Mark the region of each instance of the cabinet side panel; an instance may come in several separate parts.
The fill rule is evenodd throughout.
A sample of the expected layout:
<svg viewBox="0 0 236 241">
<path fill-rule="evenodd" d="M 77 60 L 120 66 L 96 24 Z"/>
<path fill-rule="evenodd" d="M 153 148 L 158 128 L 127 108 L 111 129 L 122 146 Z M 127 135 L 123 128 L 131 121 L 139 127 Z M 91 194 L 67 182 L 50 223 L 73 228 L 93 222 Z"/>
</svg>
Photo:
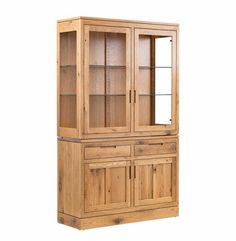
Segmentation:
<svg viewBox="0 0 236 241">
<path fill-rule="evenodd" d="M 81 89 L 82 91 L 81 81 L 82 75 L 81 71 L 82 67 L 81 60 L 82 56 L 81 37 L 81 20 L 74 20 L 72 21 L 67 21 L 58 23 L 57 28 L 57 92 L 57 120 L 58 136 L 77 138 L 81 138 L 81 116 L 82 94 Z"/>
<path fill-rule="evenodd" d="M 75 143 L 62 141 L 58 141 L 58 211 L 61 212 L 78 217 L 81 217 L 81 143 Z"/>
<path fill-rule="evenodd" d="M 58 142 L 58 181 L 57 179 L 58 185 L 58 189 L 57 193 L 58 197 L 58 211 L 64 213 L 64 185 L 62 185 L 64 181 L 64 148 L 63 142 L 59 141 Z"/>
</svg>

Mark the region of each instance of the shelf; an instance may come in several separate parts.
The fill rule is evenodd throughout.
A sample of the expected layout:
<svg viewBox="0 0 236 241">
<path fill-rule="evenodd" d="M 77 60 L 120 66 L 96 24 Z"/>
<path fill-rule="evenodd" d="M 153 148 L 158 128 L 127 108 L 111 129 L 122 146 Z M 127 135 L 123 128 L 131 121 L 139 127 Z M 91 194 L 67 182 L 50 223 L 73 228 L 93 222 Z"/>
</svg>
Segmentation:
<svg viewBox="0 0 236 241">
<path fill-rule="evenodd" d="M 59 95 L 64 96 L 76 96 L 76 94 L 74 93 L 62 93 Z"/>
<path fill-rule="evenodd" d="M 90 68 L 103 68 L 118 69 L 122 69 L 120 68 L 124 69 L 127 67 L 123 65 L 115 65 L 117 66 L 113 65 L 89 65 Z"/>
<path fill-rule="evenodd" d="M 60 65 L 60 68 L 65 68 L 72 67 L 76 67 L 76 65 Z"/>
<path fill-rule="evenodd" d="M 139 96 L 170 96 L 173 94 L 139 94 Z"/>
<path fill-rule="evenodd" d="M 173 67 L 169 66 L 139 66 L 139 69 L 154 69 L 163 68 L 170 69 Z"/>
<path fill-rule="evenodd" d="M 126 96 L 126 94 L 90 94 L 90 96 Z"/>
</svg>

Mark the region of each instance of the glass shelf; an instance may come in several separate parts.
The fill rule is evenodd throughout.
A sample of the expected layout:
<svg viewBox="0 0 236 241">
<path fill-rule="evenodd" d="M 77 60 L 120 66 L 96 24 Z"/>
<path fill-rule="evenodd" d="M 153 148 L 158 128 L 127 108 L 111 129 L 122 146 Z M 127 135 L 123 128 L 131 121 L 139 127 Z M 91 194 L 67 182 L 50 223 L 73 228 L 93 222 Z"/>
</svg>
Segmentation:
<svg viewBox="0 0 236 241">
<path fill-rule="evenodd" d="M 139 66 L 139 69 L 152 69 L 163 68 L 170 69 L 173 67 L 171 66 Z"/>
<path fill-rule="evenodd" d="M 90 96 L 127 96 L 124 94 L 90 94 Z"/>
<path fill-rule="evenodd" d="M 139 94 L 139 96 L 170 96 L 173 94 L 163 94 L 159 93 L 161 94 Z"/>
<path fill-rule="evenodd" d="M 64 96 L 75 96 L 77 94 L 75 93 L 62 93 L 59 95 Z"/>
<path fill-rule="evenodd" d="M 60 65 L 60 68 L 75 67 L 77 66 L 75 65 Z"/>
<path fill-rule="evenodd" d="M 109 68 L 113 69 L 111 68 L 116 69 L 121 69 L 121 68 L 125 69 L 127 67 L 123 65 L 89 65 L 90 68 Z"/>
</svg>

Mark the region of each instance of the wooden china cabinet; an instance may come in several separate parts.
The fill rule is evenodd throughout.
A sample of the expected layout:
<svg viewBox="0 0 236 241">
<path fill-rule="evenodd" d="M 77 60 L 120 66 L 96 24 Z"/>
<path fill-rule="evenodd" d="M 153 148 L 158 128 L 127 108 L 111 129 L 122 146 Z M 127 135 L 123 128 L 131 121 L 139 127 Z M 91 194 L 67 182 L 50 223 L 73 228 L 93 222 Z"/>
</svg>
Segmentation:
<svg viewBox="0 0 236 241">
<path fill-rule="evenodd" d="M 178 25 L 149 22 L 83 17 L 58 21 L 58 57 L 57 61 L 58 89 L 58 222 L 81 229 L 168 217 L 178 216 Z"/>
</svg>

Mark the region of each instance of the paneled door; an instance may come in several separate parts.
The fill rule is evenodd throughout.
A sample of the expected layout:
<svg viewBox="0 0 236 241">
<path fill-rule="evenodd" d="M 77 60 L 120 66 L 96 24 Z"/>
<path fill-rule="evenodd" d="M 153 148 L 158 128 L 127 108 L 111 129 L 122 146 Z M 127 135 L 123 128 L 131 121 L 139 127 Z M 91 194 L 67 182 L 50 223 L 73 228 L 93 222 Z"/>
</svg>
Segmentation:
<svg viewBox="0 0 236 241">
<path fill-rule="evenodd" d="M 84 70 L 85 96 L 85 111 L 85 133 L 107 133 L 126 132 L 130 131 L 130 78 L 131 55 L 130 50 L 131 46 L 130 29 L 128 28 L 111 27 L 86 25 L 84 31 L 85 31 L 84 46 L 85 69 Z"/>
<path fill-rule="evenodd" d="M 113 162 L 94 163 L 85 164 L 85 212 L 99 211 L 104 210 L 129 207 L 130 205 L 130 180 L 131 176 L 130 169 L 130 161 L 117 161 Z"/>
<path fill-rule="evenodd" d="M 159 158 L 161 159 L 137 160 L 135 162 L 135 206 L 157 204 L 164 203 L 168 203 L 176 201 L 176 158 Z"/>
<path fill-rule="evenodd" d="M 135 91 L 134 95 L 135 109 L 135 131 L 173 131 L 177 129 L 177 86 L 177 47 L 176 32 L 172 31 L 140 29 L 135 29 Z"/>
</svg>

